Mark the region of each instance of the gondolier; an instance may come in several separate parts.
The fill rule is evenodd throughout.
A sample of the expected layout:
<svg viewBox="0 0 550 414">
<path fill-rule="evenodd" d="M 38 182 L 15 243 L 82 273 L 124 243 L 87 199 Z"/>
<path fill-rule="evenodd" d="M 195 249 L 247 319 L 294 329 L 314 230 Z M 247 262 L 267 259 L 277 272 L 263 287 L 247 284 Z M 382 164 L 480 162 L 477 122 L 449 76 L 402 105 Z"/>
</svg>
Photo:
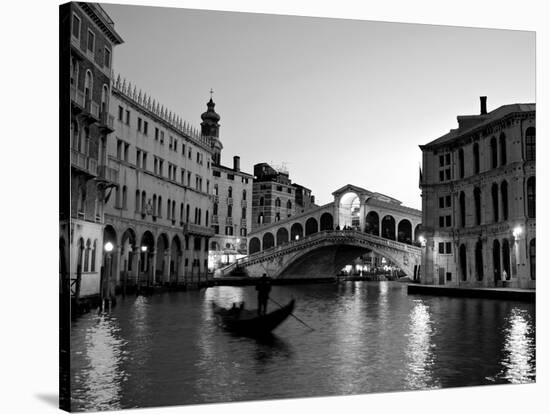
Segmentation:
<svg viewBox="0 0 550 414">
<path fill-rule="evenodd" d="M 265 315 L 267 312 L 267 303 L 269 298 L 269 294 L 271 290 L 271 282 L 269 277 L 264 273 L 260 279 L 256 286 L 256 290 L 258 291 L 258 315 Z"/>
</svg>

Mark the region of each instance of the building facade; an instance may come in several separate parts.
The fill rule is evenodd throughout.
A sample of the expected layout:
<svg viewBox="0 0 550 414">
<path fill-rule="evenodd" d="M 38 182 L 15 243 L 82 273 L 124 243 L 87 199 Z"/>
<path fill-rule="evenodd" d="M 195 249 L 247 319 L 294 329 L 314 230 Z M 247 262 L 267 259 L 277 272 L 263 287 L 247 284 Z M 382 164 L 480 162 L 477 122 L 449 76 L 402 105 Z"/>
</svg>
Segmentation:
<svg viewBox="0 0 550 414">
<path fill-rule="evenodd" d="M 305 187 L 291 182 L 288 172 L 283 170 L 277 170 L 265 162 L 254 165 L 254 175 L 252 205 L 252 230 L 256 231 L 265 225 L 269 225 L 306 211 L 311 208 L 316 207 L 311 191 Z"/>
<path fill-rule="evenodd" d="M 536 141 L 535 104 L 514 104 L 502 106 L 490 112 L 486 108 L 486 97 L 481 97 L 480 115 L 458 116 L 458 128 L 427 144 L 420 146 L 423 153 L 423 164 L 420 181 L 422 196 L 423 227 L 422 234 L 424 247 L 422 261 L 421 282 L 426 284 L 457 285 L 492 287 L 497 286 L 525 288 L 535 288 L 536 270 L 536 211 L 535 206 L 536 196 L 535 155 Z"/>
<path fill-rule="evenodd" d="M 113 272 L 120 287 L 155 284 L 184 284 L 197 282 L 207 277 L 209 239 L 213 233 L 211 228 L 212 206 L 211 188 L 212 168 L 212 148 L 210 140 L 164 107 L 119 77 L 112 86 L 111 113 L 115 120 L 113 137 L 107 148 L 108 167 L 117 172 L 118 177 L 117 184 L 108 196 L 105 215 L 104 240 L 110 240 L 115 246 L 113 253 Z"/>
<path fill-rule="evenodd" d="M 209 270 L 213 272 L 217 269 L 233 262 L 246 254 L 248 249 L 247 236 L 251 228 L 252 200 L 252 190 L 253 176 L 240 170 L 240 156 L 233 156 L 233 168 L 221 165 L 221 153 L 223 146 L 219 138 L 220 124 L 219 126 L 220 117 L 215 111 L 215 104 L 211 98 L 207 105 L 207 111 L 201 115 L 201 133 L 210 140 L 212 151 L 212 187 L 213 205 L 212 226 L 214 234 L 210 241 L 209 254 Z"/>
<path fill-rule="evenodd" d="M 116 172 L 111 171 L 107 165 L 107 147 L 113 143 L 113 119 L 110 113 L 110 89 L 114 47 L 124 42 L 115 30 L 113 22 L 99 4 L 87 3 L 71 3 L 67 5 L 65 18 L 70 27 L 70 75 L 70 110 L 70 137 L 71 183 L 70 214 L 62 214 L 60 222 L 62 234 L 66 233 L 66 227 L 69 226 L 70 240 L 61 240 L 65 253 L 69 258 L 69 270 L 72 295 L 79 298 L 90 297 L 98 295 L 102 286 L 108 289 L 108 285 L 101 277 L 101 268 L 103 264 L 103 249 L 104 205 L 107 194 L 117 182 Z"/>
</svg>

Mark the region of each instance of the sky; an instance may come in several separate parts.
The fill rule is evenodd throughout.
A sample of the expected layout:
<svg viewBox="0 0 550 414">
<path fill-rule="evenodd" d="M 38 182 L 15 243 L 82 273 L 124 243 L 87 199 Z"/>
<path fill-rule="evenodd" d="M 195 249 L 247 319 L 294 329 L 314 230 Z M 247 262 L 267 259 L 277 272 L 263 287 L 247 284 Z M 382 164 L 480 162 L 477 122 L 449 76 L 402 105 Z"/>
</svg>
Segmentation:
<svg viewBox="0 0 550 414">
<path fill-rule="evenodd" d="M 104 8 L 115 23 L 115 28 L 125 42 L 114 50 L 113 65 L 116 73 L 198 128 L 212 88 L 217 111 L 221 118 L 220 138 L 223 144 L 222 164 L 232 166 L 233 155 L 241 156 L 241 170 L 252 174 L 254 163 L 266 162 L 287 167 L 292 181 L 310 188 L 320 205 L 332 202 L 332 192 L 349 183 L 396 198 L 408 206 L 421 209 L 421 199 L 417 179 L 422 156 L 419 146 L 439 137 L 457 126 L 456 115 L 479 114 L 479 96 L 487 96 L 488 111 L 505 104 L 535 102 L 535 32 L 396 23 L 153 7 L 103 4 Z"/>
</svg>

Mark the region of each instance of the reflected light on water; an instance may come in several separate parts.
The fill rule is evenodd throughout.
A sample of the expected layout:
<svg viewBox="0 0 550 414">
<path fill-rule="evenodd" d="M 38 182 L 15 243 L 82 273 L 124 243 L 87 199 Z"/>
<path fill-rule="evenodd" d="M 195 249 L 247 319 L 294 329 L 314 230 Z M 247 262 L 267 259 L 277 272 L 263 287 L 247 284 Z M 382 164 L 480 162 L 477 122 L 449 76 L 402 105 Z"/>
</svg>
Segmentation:
<svg viewBox="0 0 550 414">
<path fill-rule="evenodd" d="M 432 322 L 430 317 L 429 308 L 421 300 L 417 300 L 409 315 L 410 325 L 410 332 L 407 334 L 408 342 L 406 350 L 408 374 L 407 375 L 407 383 L 411 389 L 422 389 L 436 387 L 432 375 L 432 368 L 434 364 L 434 355 L 433 350 L 434 346 L 431 342 L 432 328 Z"/>
<path fill-rule="evenodd" d="M 518 309 L 513 309 L 507 319 L 508 323 L 504 330 L 506 336 L 504 344 L 504 357 L 501 363 L 503 366 L 503 371 L 500 375 L 512 383 L 519 383 L 534 382 L 536 373 L 535 368 L 535 342 L 532 325 L 533 323 L 526 311 Z"/>
<path fill-rule="evenodd" d="M 82 396 L 76 394 L 76 398 L 81 398 L 89 402 L 87 409 L 101 410 L 122 408 L 120 404 L 122 382 L 126 380 L 124 372 L 119 368 L 125 357 L 123 349 L 124 341 L 118 338 L 119 328 L 116 319 L 102 316 L 98 318 L 97 323 L 86 332 L 86 351 L 85 355 L 88 363 L 88 369 L 83 379 L 84 386 Z"/>
</svg>

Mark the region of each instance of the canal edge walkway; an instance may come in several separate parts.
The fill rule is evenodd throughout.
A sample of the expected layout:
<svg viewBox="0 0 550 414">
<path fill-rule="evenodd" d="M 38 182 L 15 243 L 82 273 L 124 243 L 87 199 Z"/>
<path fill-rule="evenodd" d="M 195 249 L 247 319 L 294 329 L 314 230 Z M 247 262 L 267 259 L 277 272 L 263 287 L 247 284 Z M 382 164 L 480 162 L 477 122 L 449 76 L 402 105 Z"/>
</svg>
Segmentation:
<svg viewBox="0 0 550 414">
<path fill-rule="evenodd" d="M 415 284 L 412 283 L 407 285 L 407 294 L 422 294 L 438 296 L 466 297 L 477 298 L 499 299 L 525 301 L 534 303 L 536 299 L 536 289 L 502 288 L 485 288 L 465 287 Z"/>
</svg>

